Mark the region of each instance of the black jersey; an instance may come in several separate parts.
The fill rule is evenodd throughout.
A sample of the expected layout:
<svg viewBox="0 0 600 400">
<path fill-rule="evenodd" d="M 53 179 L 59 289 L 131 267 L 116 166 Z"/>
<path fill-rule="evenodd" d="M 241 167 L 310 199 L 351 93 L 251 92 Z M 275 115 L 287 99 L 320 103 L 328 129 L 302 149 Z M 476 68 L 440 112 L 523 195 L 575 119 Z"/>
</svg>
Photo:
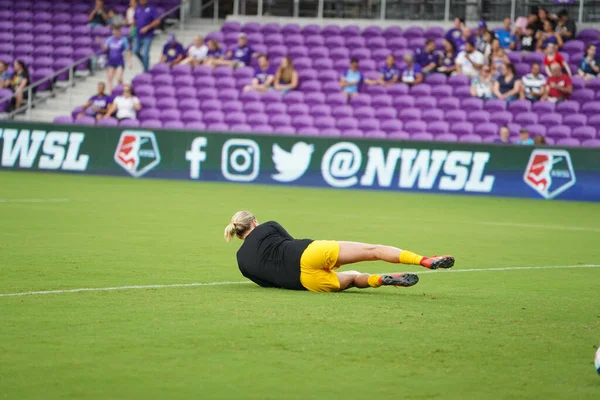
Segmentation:
<svg viewBox="0 0 600 400">
<path fill-rule="evenodd" d="M 245 238 L 244 242 L 237 252 L 237 258 L 239 269 L 244 276 L 261 286 L 281 288 L 296 290 L 305 290 L 300 281 L 300 260 L 304 251 L 312 241 L 308 239 L 296 240 L 277 222 L 271 221 L 258 226 Z"/>
</svg>

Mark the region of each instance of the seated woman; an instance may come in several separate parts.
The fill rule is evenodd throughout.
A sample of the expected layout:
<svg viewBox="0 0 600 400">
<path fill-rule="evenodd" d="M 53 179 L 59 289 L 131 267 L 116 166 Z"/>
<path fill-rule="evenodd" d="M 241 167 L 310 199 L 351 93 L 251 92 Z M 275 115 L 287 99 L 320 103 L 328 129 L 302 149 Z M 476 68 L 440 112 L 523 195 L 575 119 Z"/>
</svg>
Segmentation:
<svg viewBox="0 0 600 400">
<path fill-rule="evenodd" d="M 207 44 L 208 50 L 203 64 L 214 67 L 219 61 L 223 59 L 224 55 L 223 51 L 220 47 L 218 42 L 214 39 L 210 39 Z"/>
<path fill-rule="evenodd" d="M 409 53 L 405 53 L 403 57 L 404 62 L 406 66 L 403 71 L 401 77 L 401 81 L 406 84 L 410 86 L 416 85 L 422 83 L 424 78 L 420 65 L 415 63 L 413 54 Z"/>
<path fill-rule="evenodd" d="M 561 48 L 563 44 L 562 38 L 560 34 L 556 32 L 551 21 L 547 19 L 543 24 L 543 30 L 537 33 L 538 51 L 542 51 L 550 44 L 556 45 L 557 49 Z"/>
<path fill-rule="evenodd" d="M 497 39 L 493 39 L 491 46 L 490 63 L 492 76 L 496 79 L 500 77 L 503 73 L 504 64 L 511 63 L 507 56 L 504 49 L 500 45 L 500 41 Z"/>
<path fill-rule="evenodd" d="M 449 76 L 456 71 L 456 66 L 455 62 L 456 56 L 456 49 L 454 43 L 445 38 L 443 41 L 443 51 L 440 56 L 439 68 L 437 68 L 437 72 L 443 73 Z"/>
<path fill-rule="evenodd" d="M 547 76 L 551 76 L 550 66 L 554 63 L 558 63 L 560 65 L 562 70 L 566 72 L 572 78 L 572 73 L 569 66 L 565 61 L 561 54 L 557 52 L 557 46 L 553 43 L 549 43 L 545 49 L 545 53 L 544 64 Z"/>
<path fill-rule="evenodd" d="M 282 59 L 279 67 L 276 72 L 274 79 L 274 89 L 280 91 L 284 93 L 297 89 L 299 83 L 298 74 L 293 65 L 291 58 L 286 56 Z"/>
<path fill-rule="evenodd" d="M 119 120 L 130 119 L 137 120 L 137 111 L 140 111 L 142 107 L 138 98 L 134 95 L 133 88 L 129 85 L 125 85 L 123 88 L 123 94 L 114 98 L 103 118 L 109 118 L 116 112 L 115 118 Z"/>
<path fill-rule="evenodd" d="M 485 100 L 493 97 L 492 89 L 493 91 L 494 80 L 491 74 L 491 69 L 489 65 L 484 65 L 481 69 L 479 75 L 472 80 L 471 87 L 471 95 L 474 97 L 480 98 Z"/>
<path fill-rule="evenodd" d="M 22 105 L 24 99 L 27 99 L 28 93 L 23 89 L 30 84 L 30 78 L 28 70 L 24 63 L 20 60 L 15 60 L 13 67 L 14 72 L 12 77 L 12 81 L 10 86 L 15 94 L 13 101 L 14 109 L 19 109 Z"/>
<path fill-rule="evenodd" d="M 400 72 L 396 65 L 395 57 L 392 55 L 388 55 L 386 59 L 385 64 L 380 70 L 380 76 L 377 80 L 371 79 L 365 79 L 365 83 L 369 85 L 374 85 L 389 86 L 397 83 L 399 78 Z"/>
<path fill-rule="evenodd" d="M 511 63 L 509 63 L 504 66 L 503 70 L 503 74 L 494 84 L 493 89 L 493 93 L 496 98 L 506 100 L 504 101 L 510 102 L 519 98 L 521 87 L 521 82 L 516 75 L 515 66 Z"/>
<path fill-rule="evenodd" d="M 596 60 L 596 54 L 597 46 L 592 44 L 593 45 L 589 45 L 586 51 L 585 56 L 582 60 L 580 65 L 578 71 L 579 76 L 583 77 L 587 80 L 596 78 L 600 72 L 600 68 L 598 65 L 598 60 Z"/>
</svg>

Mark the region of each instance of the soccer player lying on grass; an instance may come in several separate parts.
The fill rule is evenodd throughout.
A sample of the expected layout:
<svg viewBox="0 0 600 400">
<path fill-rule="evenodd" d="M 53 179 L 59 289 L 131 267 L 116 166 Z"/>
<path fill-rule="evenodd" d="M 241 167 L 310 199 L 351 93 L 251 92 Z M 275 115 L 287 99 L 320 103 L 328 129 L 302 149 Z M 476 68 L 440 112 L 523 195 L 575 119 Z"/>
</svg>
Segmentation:
<svg viewBox="0 0 600 400">
<path fill-rule="evenodd" d="M 431 269 L 450 268 L 454 265 L 454 256 L 423 257 L 412 252 L 389 246 L 349 242 L 302 239 L 295 239 L 277 222 L 271 221 L 260 225 L 253 214 L 247 211 L 240 211 L 235 214 L 225 229 L 224 238 L 228 243 L 235 236 L 244 241 L 237 253 L 238 266 L 243 275 L 260 286 L 319 292 L 337 292 L 352 287 L 362 288 L 387 286 L 413 286 L 419 281 L 418 276 L 411 273 L 378 275 L 361 273 L 357 271 L 334 272 L 341 266 L 363 261 L 374 261 L 378 260 L 394 263 L 418 265 Z"/>
</svg>

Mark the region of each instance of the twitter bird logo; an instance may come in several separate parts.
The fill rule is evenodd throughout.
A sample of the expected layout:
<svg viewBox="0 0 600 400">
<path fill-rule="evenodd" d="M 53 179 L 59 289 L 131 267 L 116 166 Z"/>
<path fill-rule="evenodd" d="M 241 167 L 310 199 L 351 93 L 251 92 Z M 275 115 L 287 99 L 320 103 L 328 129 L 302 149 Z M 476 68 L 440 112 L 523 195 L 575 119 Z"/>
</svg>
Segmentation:
<svg viewBox="0 0 600 400">
<path fill-rule="evenodd" d="M 280 182 L 291 182 L 296 180 L 303 176 L 309 166 L 314 149 L 314 145 L 301 142 L 297 142 L 292 148 L 290 152 L 285 151 L 278 144 L 273 144 L 273 150 L 272 157 L 275 167 L 278 173 L 271 176 L 273 179 Z"/>
</svg>

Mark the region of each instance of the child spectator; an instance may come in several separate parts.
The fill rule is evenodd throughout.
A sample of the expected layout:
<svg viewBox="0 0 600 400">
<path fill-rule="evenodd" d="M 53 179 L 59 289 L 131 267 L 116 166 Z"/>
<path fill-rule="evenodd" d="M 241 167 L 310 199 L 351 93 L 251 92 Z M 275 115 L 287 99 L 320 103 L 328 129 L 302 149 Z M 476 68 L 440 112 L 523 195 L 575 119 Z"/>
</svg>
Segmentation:
<svg viewBox="0 0 600 400">
<path fill-rule="evenodd" d="M 297 89 L 299 83 L 298 74 L 293 65 L 292 59 L 286 56 L 282 59 L 279 67 L 275 75 L 274 82 L 274 89 L 280 91 L 285 94 L 291 90 Z"/>
<path fill-rule="evenodd" d="M 541 99 L 544 93 L 544 89 L 546 84 L 546 77 L 541 74 L 541 68 L 539 63 L 533 63 L 531 67 L 531 72 L 525 75 L 522 79 L 521 91 L 520 96 L 521 99 L 526 99 L 532 102 L 537 101 Z"/>
<path fill-rule="evenodd" d="M 561 68 L 565 70 L 569 76 L 573 76 L 572 75 L 569 65 L 565 61 L 561 54 L 557 52 L 556 44 L 552 43 L 549 43 L 546 48 L 544 62 L 546 73 L 549 77 L 551 74 L 550 70 L 550 66 L 554 63 L 558 63 L 561 67 Z"/>
<path fill-rule="evenodd" d="M 358 92 L 359 86 L 362 82 L 363 78 L 361 74 L 358 69 L 358 59 L 351 59 L 350 66 L 345 75 L 341 77 L 340 82 L 343 91 L 349 98 L 355 96 Z"/>
<path fill-rule="evenodd" d="M 11 71 L 9 71 L 8 66 L 6 62 L 0 60 L 0 89 L 2 88 L 6 88 L 10 87 L 13 75 Z"/>
<path fill-rule="evenodd" d="M 94 28 L 104 26 L 106 26 L 108 19 L 108 14 L 104 6 L 104 0 L 95 0 L 95 7 L 90 13 L 88 18 L 89 24 L 88 24 L 90 28 Z"/>
<path fill-rule="evenodd" d="M 132 64 L 131 53 L 128 40 L 121 36 L 120 28 L 116 26 L 113 29 L 113 34 L 105 42 L 100 44 L 104 51 L 107 51 L 107 71 L 108 91 L 112 93 L 113 85 L 113 80 L 116 75 L 117 84 L 122 84 L 125 62 L 123 54 L 126 54 L 128 67 L 132 69 Z"/>
<path fill-rule="evenodd" d="M 519 132 L 519 139 L 517 140 L 517 144 L 520 145 L 534 145 L 534 140 L 531 138 L 528 130 L 524 128 L 521 128 Z"/>
<path fill-rule="evenodd" d="M 506 102 L 510 102 L 517 99 L 521 91 L 521 82 L 516 75 L 515 68 L 512 63 L 507 63 L 504 67 L 502 76 L 499 77 L 495 83 L 493 89 L 493 93 L 496 98 L 505 100 Z"/>
<path fill-rule="evenodd" d="M 494 81 L 491 73 L 491 69 L 488 65 L 484 65 L 481 69 L 479 75 L 472 80 L 471 87 L 471 96 L 479 98 L 486 100 L 493 97 L 492 88 L 493 90 Z"/>
<path fill-rule="evenodd" d="M 202 36 L 198 35 L 194 37 L 193 44 L 188 48 L 187 53 L 187 57 L 180 64 L 189 64 L 194 67 L 195 67 L 203 63 L 207 56 L 208 52 L 208 47 L 204 43 Z"/>
<path fill-rule="evenodd" d="M 537 36 L 538 46 L 538 50 L 541 51 L 546 48 L 551 44 L 555 45 L 558 50 L 563 46 L 563 41 L 561 35 L 557 33 L 554 29 L 551 20 L 546 20 L 543 25 L 543 31 L 539 32 Z"/>
<path fill-rule="evenodd" d="M 514 50 L 516 47 L 516 36 L 512 33 L 511 28 L 512 22 L 510 17 L 506 17 L 503 24 L 503 28 L 498 30 L 496 33 L 496 38 L 499 40 L 501 48 L 505 49 Z"/>
<path fill-rule="evenodd" d="M 559 63 L 556 62 L 550 65 L 551 76 L 547 80 L 543 99 L 555 103 L 568 99 L 573 91 L 572 81 L 569 75 L 564 74 Z"/>
<path fill-rule="evenodd" d="M 10 85 L 11 88 L 15 94 L 13 99 L 13 103 L 14 109 L 19 109 L 22 105 L 24 99 L 27 99 L 28 93 L 22 90 L 30 84 L 30 78 L 28 69 L 26 65 L 20 60 L 15 60 L 13 66 L 13 72 L 12 81 Z"/>
<path fill-rule="evenodd" d="M 255 90 L 260 92 L 264 92 L 268 90 L 273 83 L 275 77 L 275 73 L 274 68 L 270 67 L 269 63 L 268 56 L 263 54 L 258 57 L 258 67 L 255 68 L 255 74 L 251 84 L 244 87 L 244 91 L 248 91 Z"/>
<path fill-rule="evenodd" d="M 371 85 L 376 85 L 389 86 L 397 83 L 399 78 L 400 72 L 396 65 L 395 58 L 393 55 L 388 55 L 385 62 L 384 66 L 380 70 L 380 75 L 377 80 L 369 79 L 365 79 L 365 83 Z"/>
<path fill-rule="evenodd" d="M 520 38 L 520 50 L 526 52 L 534 52 L 536 49 L 536 42 L 534 29 L 532 25 L 527 25 L 525 32 Z"/>
<path fill-rule="evenodd" d="M 410 86 L 414 86 L 423 82 L 423 74 L 421 70 L 421 66 L 415 63 L 413 55 L 410 53 L 404 53 L 403 60 L 406 66 L 402 72 L 401 77 L 402 82 Z"/>
<path fill-rule="evenodd" d="M 596 57 L 597 46 L 592 44 L 586 49 L 585 56 L 582 60 L 580 65 L 578 69 L 578 75 L 588 80 L 595 78 L 600 72 L 600 68 L 598 65 L 599 62 Z"/>
<path fill-rule="evenodd" d="M 103 82 L 99 82 L 97 88 L 97 94 L 91 97 L 82 107 L 82 112 L 78 114 L 78 117 L 87 116 L 93 117 L 97 120 L 101 120 L 106 113 L 111 102 L 111 97 L 105 93 L 105 85 Z"/>
<path fill-rule="evenodd" d="M 133 88 L 129 85 L 125 85 L 123 88 L 123 94 L 114 98 L 103 118 L 110 118 L 116 111 L 116 118 L 119 120 L 130 119 L 137 120 L 137 111 L 140 111 L 142 107 L 138 98 L 134 95 Z"/>
<path fill-rule="evenodd" d="M 416 49 L 415 54 L 415 61 L 420 67 L 423 74 L 427 75 L 433 72 L 437 69 L 439 60 L 439 56 L 435 53 L 436 45 L 434 40 L 428 39 L 425 43 L 424 49 Z"/>
<path fill-rule="evenodd" d="M 573 39 L 576 35 L 577 30 L 576 29 L 576 25 L 574 21 L 570 19 L 567 10 L 563 9 L 557 14 L 558 20 L 556 27 L 556 31 L 562 38 L 563 42 Z"/>
<path fill-rule="evenodd" d="M 510 144 L 510 139 L 509 141 L 510 135 L 510 131 L 508 127 L 506 126 L 502 126 L 499 131 L 499 137 L 494 140 L 494 143 L 506 144 Z"/>
<path fill-rule="evenodd" d="M 456 50 L 453 42 L 447 39 L 443 39 L 443 50 L 439 57 L 439 67 L 437 68 L 437 72 L 443 73 L 449 76 L 456 71 L 456 66 L 455 62 L 456 56 Z"/>
<path fill-rule="evenodd" d="M 459 53 L 456 59 L 456 69 L 458 74 L 466 75 L 470 78 L 477 77 L 479 69 L 483 66 L 484 62 L 484 57 L 482 53 L 476 50 L 473 43 L 470 40 L 466 45 L 465 50 Z"/>
<path fill-rule="evenodd" d="M 175 34 L 169 35 L 167 43 L 164 45 L 160 62 L 169 64 L 172 67 L 176 65 L 183 60 L 185 54 L 185 50 L 181 44 L 182 43 L 177 42 Z"/>
<path fill-rule="evenodd" d="M 492 43 L 495 38 L 493 37 L 491 32 L 487 31 L 483 34 L 483 40 L 480 44 L 480 46 L 476 49 L 479 51 L 484 55 L 484 59 L 486 64 L 489 64 L 490 59 L 492 52 Z"/>
</svg>

